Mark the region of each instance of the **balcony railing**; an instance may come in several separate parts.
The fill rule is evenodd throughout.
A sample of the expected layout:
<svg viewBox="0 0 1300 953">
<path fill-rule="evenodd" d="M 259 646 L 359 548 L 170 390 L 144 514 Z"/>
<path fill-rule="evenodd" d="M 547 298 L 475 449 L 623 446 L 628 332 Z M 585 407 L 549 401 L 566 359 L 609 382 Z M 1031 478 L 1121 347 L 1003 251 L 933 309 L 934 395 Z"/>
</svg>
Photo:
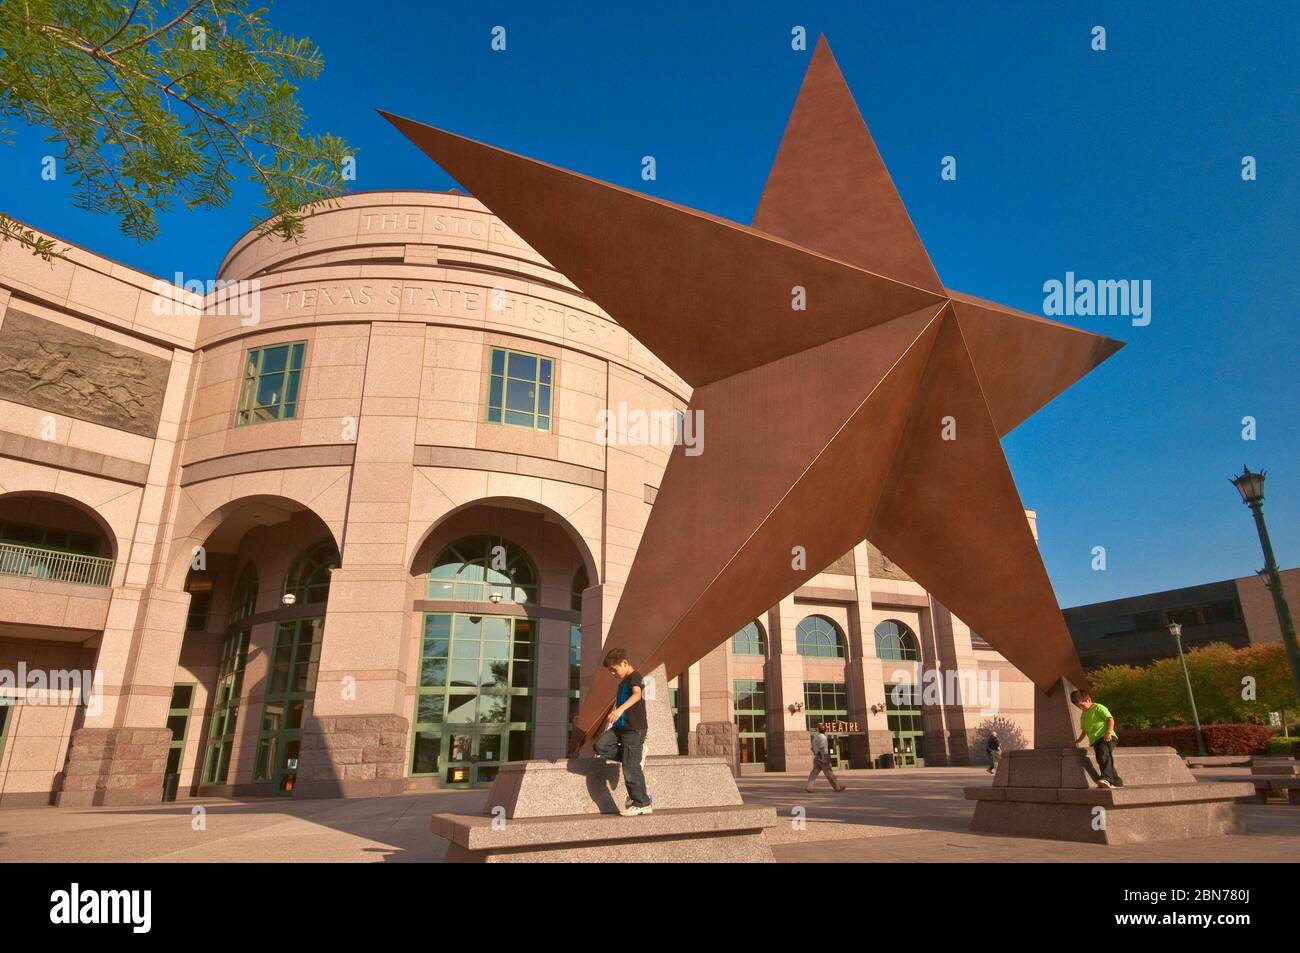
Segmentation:
<svg viewBox="0 0 1300 953">
<path fill-rule="evenodd" d="M 0 574 L 36 578 L 102 587 L 110 585 L 114 563 L 111 558 L 90 556 L 55 550 L 30 547 L 0 541 Z"/>
</svg>

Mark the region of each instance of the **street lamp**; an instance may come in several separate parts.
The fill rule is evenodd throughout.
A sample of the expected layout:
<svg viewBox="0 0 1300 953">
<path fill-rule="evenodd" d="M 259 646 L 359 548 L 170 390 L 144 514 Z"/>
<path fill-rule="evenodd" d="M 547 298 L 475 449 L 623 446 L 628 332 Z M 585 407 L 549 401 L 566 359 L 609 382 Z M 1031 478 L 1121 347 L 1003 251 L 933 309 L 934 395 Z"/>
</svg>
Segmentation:
<svg viewBox="0 0 1300 953">
<path fill-rule="evenodd" d="M 1252 473 L 1247 467 L 1243 467 L 1243 473 L 1230 480 L 1237 488 L 1245 504 L 1251 508 L 1265 558 L 1265 568 L 1258 572 L 1272 595 L 1282 637 L 1287 653 L 1296 692 L 1300 696 L 1300 650 L 1297 646 L 1296 634 L 1284 592 L 1281 577 L 1271 544 L 1262 512 L 1265 472 Z"/>
<path fill-rule="evenodd" d="M 1204 758 L 1207 753 L 1197 711 L 1191 682 L 1181 642 L 1181 636 L 1182 626 L 1178 621 L 1169 622 L 1168 630 L 1173 637 L 1176 643 L 1178 655 L 1184 676 L 1195 729 L 1199 754 Z"/>
</svg>

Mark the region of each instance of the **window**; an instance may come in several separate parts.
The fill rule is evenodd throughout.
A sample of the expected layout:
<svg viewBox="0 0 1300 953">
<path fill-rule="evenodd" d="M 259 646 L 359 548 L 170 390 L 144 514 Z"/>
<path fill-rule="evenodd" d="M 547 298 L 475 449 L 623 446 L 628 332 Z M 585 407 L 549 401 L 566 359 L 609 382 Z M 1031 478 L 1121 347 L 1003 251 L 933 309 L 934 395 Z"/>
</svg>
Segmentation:
<svg viewBox="0 0 1300 953">
<path fill-rule="evenodd" d="M 887 620 L 878 624 L 874 629 L 877 655 L 880 659 L 894 660 L 920 661 L 919 642 L 908 626 L 895 620 Z"/>
<path fill-rule="evenodd" d="M 494 779 L 502 761 L 529 759 L 532 749 L 535 640 L 533 620 L 522 617 L 429 613 L 425 615 L 413 731 L 411 775 L 439 775 L 444 785 L 470 786 L 487 784 Z"/>
<path fill-rule="evenodd" d="M 248 643 L 248 629 L 243 629 L 228 636 L 223 644 L 222 655 L 218 671 L 218 679 L 213 698 L 212 713 L 204 765 L 203 784 L 222 784 L 226 782 L 235 734 L 241 688 Z"/>
<path fill-rule="evenodd" d="M 767 761 L 766 703 L 765 680 L 737 680 L 733 682 L 734 692 L 734 715 L 739 733 L 740 759 L 742 763 L 761 764 Z"/>
<path fill-rule="evenodd" d="M 256 608 L 258 592 L 258 580 L 253 564 L 249 562 L 239 576 L 232 597 L 226 638 L 223 643 L 216 684 L 211 706 L 212 713 L 205 753 L 202 780 L 204 784 L 226 784 L 238 717 L 239 702 L 251 628 L 250 620 Z"/>
<path fill-rule="evenodd" d="M 888 727 L 893 737 L 893 746 L 896 763 L 902 766 L 911 766 L 924 757 L 924 729 L 920 690 L 919 685 L 904 683 L 884 685 Z"/>
<path fill-rule="evenodd" d="M 732 651 L 734 655 L 743 656 L 765 656 L 766 652 L 764 633 L 758 622 L 754 621 L 748 624 L 734 634 L 732 641 Z"/>
<path fill-rule="evenodd" d="M 277 627 L 253 777 L 255 782 L 272 782 L 276 794 L 290 794 L 296 783 L 303 725 L 311 713 L 318 671 L 324 620 L 318 617 L 279 623 Z"/>
<path fill-rule="evenodd" d="M 430 600 L 476 601 L 481 602 L 491 601 L 497 595 L 497 600 L 521 604 L 536 604 L 538 592 L 537 573 L 531 560 L 523 549 L 503 538 L 485 535 L 463 538 L 445 548 L 436 559 L 428 574 L 426 598 Z"/>
<path fill-rule="evenodd" d="M 14 706 L 11 700 L 7 698 L 0 698 L 0 758 L 3 757 L 7 735 L 14 710 Z"/>
<path fill-rule="evenodd" d="M 240 425 L 276 420 L 290 419 L 296 416 L 306 341 L 250 349 L 247 353 L 236 423 Z"/>
<path fill-rule="evenodd" d="M 543 431 L 551 431 L 553 362 L 548 358 L 494 347 L 491 352 L 491 370 L 486 418 L 488 422 L 516 425 Z"/>
<path fill-rule="evenodd" d="M 193 706 L 195 683 L 181 683 L 174 686 L 172 698 L 168 714 L 167 726 L 172 733 L 165 774 L 180 774 L 184 751 Z"/>
<path fill-rule="evenodd" d="M 796 629 L 797 653 L 802 656 L 824 658 L 845 658 L 843 641 L 837 626 L 824 616 L 812 615 L 801 620 Z"/>
<path fill-rule="evenodd" d="M 308 605 L 327 601 L 331 575 L 340 562 L 338 552 L 332 540 L 327 539 L 315 544 L 296 560 L 286 577 L 285 593 L 294 595 L 297 605 Z"/>
<path fill-rule="evenodd" d="M 188 574 L 184 590 L 192 595 L 187 615 L 186 632 L 206 632 L 209 622 L 211 611 L 214 580 L 210 573 L 193 570 Z"/>
</svg>

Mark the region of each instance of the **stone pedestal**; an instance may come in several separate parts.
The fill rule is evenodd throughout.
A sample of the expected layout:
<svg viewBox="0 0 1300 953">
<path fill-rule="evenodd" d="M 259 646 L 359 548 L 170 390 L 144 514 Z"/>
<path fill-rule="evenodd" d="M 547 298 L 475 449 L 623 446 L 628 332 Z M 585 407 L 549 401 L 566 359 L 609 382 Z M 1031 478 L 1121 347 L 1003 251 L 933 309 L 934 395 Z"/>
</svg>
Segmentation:
<svg viewBox="0 0 1300 953">
<path fill-rule="evenodd" d="M 169 728 L 82 728 L 72 734 L 61 786 L 55 797 L 55 805 L 62 807 L 145 804 L 161 802 L 164 777 L 172 734 Z"/>
<path fill-rule="evenodd" d="M 331 716 L 312 717 L 305 722 L 300 750 L 300 764 L 294 792 L 295 798 L 379 797 L 397 794 L 406 789 L 405 764 L 409 723 L 405 717 L 393 715 Z"/>
<path fill-rule="evenodd" d="M 732 763 L 720 757 L 651 756 L 646 760 L 646 775 L 655 813 L 631 818 L 617 817 L 626 800 L 620 765 L 597 757 L 505 763 L 489 791 L 484 815 L 433 814 L 432 832 L 450 842 L 447 860 L 473 862 L 535 861 L 600 861 L 687 862 L 707 860 L 769 861 L 773 858 L 762 831 L 777 822 L 774 809 L 744 806 L 735 782 Z"/>
<path fill-rule="evenodd" d="M 703 722 L 698 725 L 695 731 L 688 736 L 689 754 L 694 757 L 721 757 L 729 763 L 735 776 L 740 775 L 738 728 L 734 722 Z"/>
<path fill-rule="evenodd" d="M 1198 783 L 1174 748 L 1116 748 L 1115 768 L 1125 785 L 1107 790 L 1096 785 L 1096 768 L 1083 748 L 1041 748 L 1008 752 L 1002 758 L 992 786 L 966 787 L 965 798 L 977 801 L 971 830 L 1105 844 L 1135 843 L 1245 832 L 1235 801 L 1254 794 L 1254 786 L 1247 783 Z"/>
</svg>

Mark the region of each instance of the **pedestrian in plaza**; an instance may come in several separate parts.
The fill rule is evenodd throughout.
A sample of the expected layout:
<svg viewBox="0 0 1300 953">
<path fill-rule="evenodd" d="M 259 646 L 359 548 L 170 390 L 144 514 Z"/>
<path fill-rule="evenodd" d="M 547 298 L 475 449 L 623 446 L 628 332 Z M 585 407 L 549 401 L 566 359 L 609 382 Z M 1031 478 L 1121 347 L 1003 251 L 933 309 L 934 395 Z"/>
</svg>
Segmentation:
<svg viewBox="0 0 1300 953">
<path fill-rule="evenodd" d="M 839 784 L 833 771 L 829 749 L 829 738 L 819 726 L 813 732 L 811 738 L 811 746 L 813 758 L 813 766 L 805 790 L 810 793 L 813 791 L 815 781 L 819 772 L 823 772 L 835 792 L 845 791 L 845 787 Z"/>
<path fill-rule="evenodd" d="M 988 773 L 992 774 L 996 772 L 1002 752 L 996 730 L 991 730 L 988 738 L 986 742 L 986 751 L 990 759 L 990 765 L 988 769 Z"/>
<path fill-rule="evenodd" d="M 625 650 L 617 648 L 607 651 L 602 664 L 611 674 L 620 679 L 615 706 L 608 715 L 604 729 L 592 743 L 597 756 L 620 762 L 629 802 L 620 813 L 628 817 L 652 813 L 651 799 L 647 791 L 644 772 L 645 746 L 648 729 L 643 676 L 629 663 Z"/>
<path fill-rule="evenodd" d="M 1086 739 L 1092 745 L 1100 773 L 1098 785 L 1105 788 L 1117 787 L 1123 784 L 1114 767 L 1114 751 L 1118 735 L 1115 731 L 1115 720 L 1111 712 L 1103 705 L 1094 701 L 1088 692 L 1074 690 L 1071 694 L 1071 702 L 1082 711 L 1081 720 L 1081 732 L 1075 740 L 1076 745 Z"/>
</svg>

